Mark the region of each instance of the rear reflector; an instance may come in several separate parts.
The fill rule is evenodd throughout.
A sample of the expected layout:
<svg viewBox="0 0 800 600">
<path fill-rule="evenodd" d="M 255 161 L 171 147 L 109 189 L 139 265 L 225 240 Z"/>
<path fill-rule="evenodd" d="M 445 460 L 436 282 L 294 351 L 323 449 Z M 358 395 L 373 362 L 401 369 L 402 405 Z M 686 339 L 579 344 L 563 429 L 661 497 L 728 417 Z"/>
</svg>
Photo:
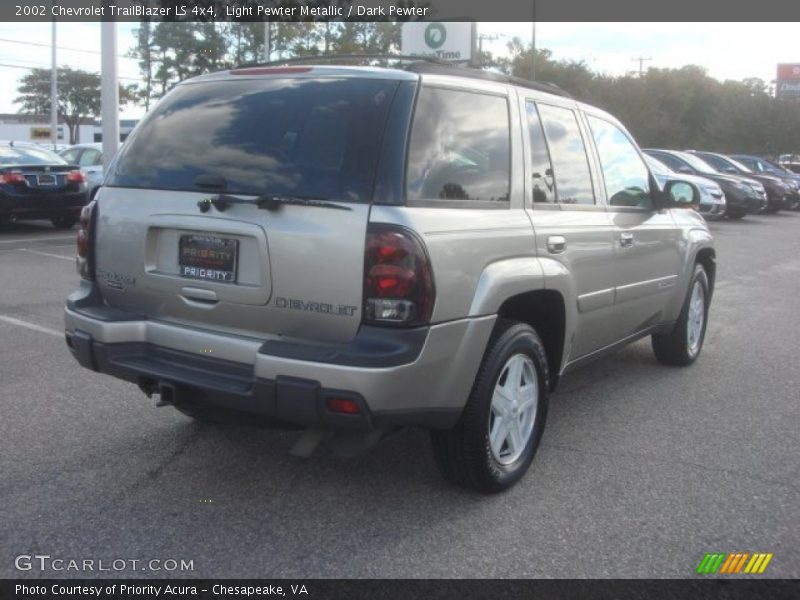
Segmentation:
<svg viewBox="0 0 800 600">
<path fill-rule="evenodd" d="M 327 401 L 327 408 L 332 412 L 347 414 L 358 414 L 360 411 L 360 407 L 358 403 L 352 399 L 340 398 L 329 398 Z"/>
<path fill-rule="evenodd" d="M 249 68 L 234 69 L 230 71 L 230 75 L 270 75 L 293 74 L 310 72 L 313 67 L 253 67 Z"/>
</svg>

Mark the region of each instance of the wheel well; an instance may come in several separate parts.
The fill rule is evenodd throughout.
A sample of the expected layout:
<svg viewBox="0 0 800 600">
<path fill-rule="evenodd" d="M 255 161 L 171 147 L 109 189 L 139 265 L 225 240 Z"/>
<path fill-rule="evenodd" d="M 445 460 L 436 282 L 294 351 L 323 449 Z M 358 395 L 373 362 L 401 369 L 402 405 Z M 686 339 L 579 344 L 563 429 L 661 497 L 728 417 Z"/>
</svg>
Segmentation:
<svg viewBox="0 0 800 600">
<path fill-rule="evenodd" d="M 563 353 L 565 332 L 565 311 L 563 298 L 559 292 L 552 290 L 537 290 L 513 296 L 504 301 L 498 311 L 499 317 L 526 323 L 535 329 L 544 344 L 549 366 L 551 389 L 555 388 L 559 375 Z"/>
<path fill-rule="evenodd" d="M 713 294 L 716 272 L 715 251 L 711 248 L 703 248 L 698 253 L 695 261 L 703 266 L 709 279 L 709 288 L 711 293 Z"/>
</svg>

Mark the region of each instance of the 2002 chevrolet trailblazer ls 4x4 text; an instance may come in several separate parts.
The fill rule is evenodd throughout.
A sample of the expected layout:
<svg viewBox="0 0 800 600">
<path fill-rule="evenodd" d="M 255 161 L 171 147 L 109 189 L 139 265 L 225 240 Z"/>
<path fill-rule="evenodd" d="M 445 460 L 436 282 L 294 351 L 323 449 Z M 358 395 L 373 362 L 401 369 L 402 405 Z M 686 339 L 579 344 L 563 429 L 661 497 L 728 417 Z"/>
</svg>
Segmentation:
<svg viewBox="0 0 800 600">
<path fill-rule="evenodd" d="M 374 442 L 383 433 L 407 424 L 431 429 L 435 460 L 447 478 L 489 493 L 509 488 L 528 469 L 544 430 L 549 394 L 566 370 L 649 334 L 657 359 L 673 366 L 693 363 L 702 347 L 716 268 L 712 237 L 697 211 L 698 191 L 690 182 L 668 181 L 660 191 L 634 141 L 617 120 L 600 110 L 573 100 L 554 87 L 419 59 L 397 68 L 292 65 L 247 67 L 201 76 L 177 85 L 142 121 L 114 159 L 96 201 L 83 211 L 78 243 L 80 286 L 66 305 L 66 341 L 81 365 L 131 382 L 199 420 L 243 412 L 306 428 L 295 450 L 308 454 L 318 440 L 344 452 Z"/>
</svg>

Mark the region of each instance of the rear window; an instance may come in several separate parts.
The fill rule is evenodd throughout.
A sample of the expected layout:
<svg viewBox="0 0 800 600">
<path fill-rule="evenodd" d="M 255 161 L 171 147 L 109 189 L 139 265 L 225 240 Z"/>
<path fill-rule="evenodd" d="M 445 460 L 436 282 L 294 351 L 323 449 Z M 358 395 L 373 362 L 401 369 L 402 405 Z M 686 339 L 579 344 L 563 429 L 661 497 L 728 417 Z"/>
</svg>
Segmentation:
<svg viewBox="0 0 800 600">
<path fill-rule="evenodd" d="M 198 176 L 209 176 L 224 181 L 227 193 L 288 195 L 317 198 L 332 198 L 349 201 L 369 201 L 385 124 L 397 81 L 365 79 L 307 79 L 293 78 L 196 83 L 177 87 L 148 115 L 122 149 L 108 183 L 113 186 L 178 190 L 201 190 L 196 184 Z"/>
<path fill-rule="evenodd" d="M 63 165 L 68 164 L 65 160 L 58 155 L 43 148 L 12 146 L 2 146 L 0 149 L 0 167 L 23 165 Z"/>
</svg>

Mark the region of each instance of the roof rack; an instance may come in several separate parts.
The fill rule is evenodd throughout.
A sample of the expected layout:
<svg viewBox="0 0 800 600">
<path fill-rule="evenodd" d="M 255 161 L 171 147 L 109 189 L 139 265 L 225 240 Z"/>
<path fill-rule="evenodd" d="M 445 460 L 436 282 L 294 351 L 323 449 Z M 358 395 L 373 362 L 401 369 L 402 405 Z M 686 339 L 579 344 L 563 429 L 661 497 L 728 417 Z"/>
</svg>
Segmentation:
<svg viewBox="0 0 800 600">
<path fill-rule="evenodd" d="M 391 54 L 328 54 L 330 55 L 304 56 L 259 63 L 248 63 L 235 67 L 236 69 L 258 67 L 265 67 L 326 62 L 331 63 L 342 63 L 350 61 L 396 61 L 410 63 L 402 69 L 412 72 L 457 76 L 492 81 L 514 85 L 565 97 L 572 98 L 572 96 L 557 85 L 548 82 L 532 81 L 506 74 L 482 70 L 477 68 L 459 65 L 430 56 Z"/>
<path fill-rule="evenodd" d="M 315 55 L 301 56 L 266 62 L 256 62 L 237 65 L 235 69 L 259 67 L 266 67 L 308 63 L 322 62 L 382 60 L 388 61 L 393 60 L 403 62 L 429 62 L 435 64 L 445 65 L 450 64 L 435 57 L 397 54 L 329 54 L 327 55 Z"/>
<path fill-rule="evenodd" d="M 441 61 L 429 64 L 420 63 L 408 65 L 405 70 L 420 73 L 438 74 L 456 76 L 492 81 L 514 85 L 565 97 L 572 98 L 570 94 L 555 84 L 541 81 L 533 81 L 510 75 L 463 66 Z"/>
</svg>

